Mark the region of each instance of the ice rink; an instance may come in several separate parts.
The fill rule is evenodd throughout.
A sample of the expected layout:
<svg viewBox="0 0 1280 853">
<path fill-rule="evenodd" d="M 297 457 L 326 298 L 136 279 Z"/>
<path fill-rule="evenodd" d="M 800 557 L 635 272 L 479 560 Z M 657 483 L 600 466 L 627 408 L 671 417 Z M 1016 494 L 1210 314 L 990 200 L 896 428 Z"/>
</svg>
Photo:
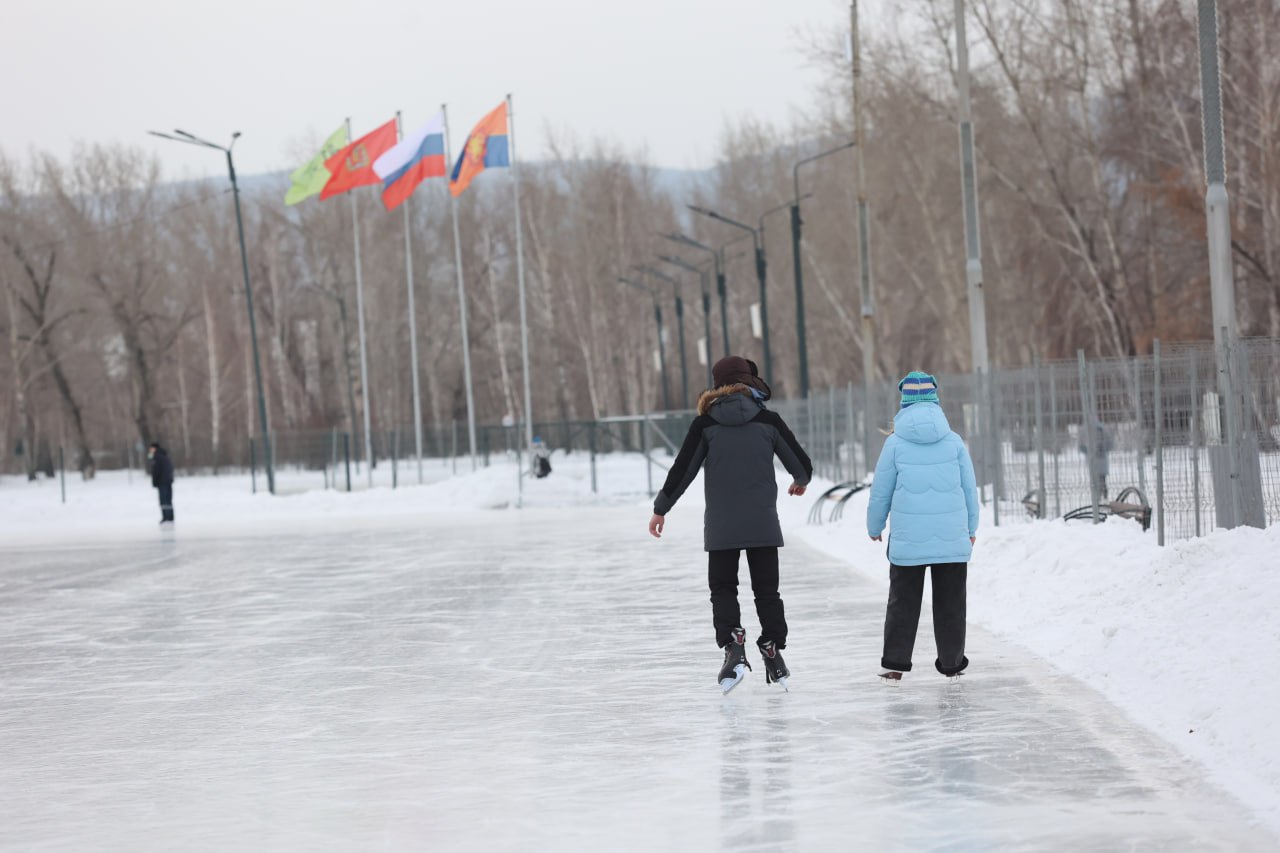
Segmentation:
<svg viewBox="0 0 1280 853">
<path fill-rule="evenodd" d="M 884 592 L 795 540 L 782 552 L 782 587 L 790 624 L 791 693 L 766 685 L 760 663 L 735 692 L 720 695 L 697 512 L 673 515 L 661 543 L 645 534 L 646 508 L 628 508 L 468 512 L 247 535 L 187 536 L 69 549 L 0 549 L 0 756 L 0 845 L 6 850 L 53 850 L 824 851 L 909 849 L 984 850 L 1269 850 L 1276 845 L 1237 803 L 1202 780 L 1202 770 L 1126 718 L 1090 688 L 970 626 L 971 674 L 951 685 L 935 673 L 928 618 L 923 619 L 914 670 L 898 689 L 877 683 Z M 750 637 L 756 628 L 744 571 L 742 596 Z"/>
</svg>

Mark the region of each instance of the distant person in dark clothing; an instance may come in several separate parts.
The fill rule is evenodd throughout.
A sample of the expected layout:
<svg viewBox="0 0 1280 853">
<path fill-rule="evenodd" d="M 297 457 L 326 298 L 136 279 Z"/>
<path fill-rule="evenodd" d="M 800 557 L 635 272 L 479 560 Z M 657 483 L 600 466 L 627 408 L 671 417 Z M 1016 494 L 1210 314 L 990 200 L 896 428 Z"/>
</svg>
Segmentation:
<svg viewBox="0 0 1280 853">
<path fill-rule="evenodd" d="M 551 473 L 552 468 L 550 460 L 550 451 L 541 438 L 535 436 L 532 441 L 532 455 L 533 471 L 536 478 L 544 478 Z"/>
<path fill-rule="evenodd" d="M 705 466 L 704 546 L 708 554 L 708 575 L 716 640 L 726 655 L 717 680 L 726 693 L 740 682 L 749 666 L 745 650 L 745 637 L 737 595 L 740 552 L 745 549 L 762 633 L 756 642 L 765 664 L 767 682 L 785 685 L 789 674 L 779 651 L 786 647 L 787 633 L 783 602 L 778 593 L 779 575 L 778 549 L 784 543 L 778 516 L 774 456 L 778 456 L 793 479 L 787 494 L 802 496 L 812 476 L 812 463 L 780 415 L 765 408 L 771 392 L 752 361 L 731 355 L 713 365 L 714 388 L 700 394 L 696 416 L 655 503 L 648 531 L 660 538 L 665 516 Z"/>
<path fill-rule="evenodd" d="M 161 525 L 174 523 L 174 512 L 172 503 L 174 472 L 172 461 L 167 451 L 158 442 L 152 442 L 148 448 L 148 458 L 151 469 L 152 484 L 158 491 L 162 516 Z"/>
</svg>

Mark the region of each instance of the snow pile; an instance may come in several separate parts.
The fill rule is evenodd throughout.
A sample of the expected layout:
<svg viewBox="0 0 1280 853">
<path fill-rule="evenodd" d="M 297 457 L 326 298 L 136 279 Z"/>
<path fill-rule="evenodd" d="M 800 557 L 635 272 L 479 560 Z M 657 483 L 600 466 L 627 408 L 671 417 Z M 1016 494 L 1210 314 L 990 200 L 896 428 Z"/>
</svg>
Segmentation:
<svg viewBox="0 0 1280 853">
<path fill-rule="evenodd" d="M 1271 830 L 1280 832 L 1280 739 L 1275 732 L 1275 709 L 1280 706 L 1280 594 L 1280 526 L 1217 531 L 1205 537 L 1157 546 L 1154 532 L 1144 533 L 1138 524 L 1117 519 L 1098 525 L 1057 520 L 993 527 L 985 514 L 969 575 L 969 620 L 1034 652 L 1058 668 L 1099 691 L 1135 720 L 1204 764 L 1212 780 L 1250 805 Z M 849 561 L 857 572 L 888 585 L 886 545 L 868 540 L 865 529 L 866 491 L 852 498 L 842 521 L 835 525 L 793 528 L 800 537 L 826 552 Z M 932 661 L 932 649 L 916 648 L 917 667 Z"/>
</svg>

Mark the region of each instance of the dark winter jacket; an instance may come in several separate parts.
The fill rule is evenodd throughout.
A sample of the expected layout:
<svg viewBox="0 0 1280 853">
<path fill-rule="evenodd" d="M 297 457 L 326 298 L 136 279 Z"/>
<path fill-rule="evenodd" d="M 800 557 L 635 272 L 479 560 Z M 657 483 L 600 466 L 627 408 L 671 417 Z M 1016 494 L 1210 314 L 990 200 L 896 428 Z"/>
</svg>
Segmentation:
<svg viewBox="0 0 1280 853">
<path fill-rule="evenodd" d="M 152 459 L 151 475 L 153 487 L 158 488 L 163 485 L 171 485 L 174 480 L 174 469 L 170 456 L 164 448 L 157 447 Z"/>
<path fill-rule="evenodd" d="M 777 511 L 777 488 L 773 458 L 776 454 L 798 485 L 807 485 L 812 475 L 812 463 L 782 418 L 755 400 L 746 385 L 737 384 L 702 393 L 697 413 L 654 506 L 654 514 L 665 516 L 705 464 L 704 546 L 707 551 L 784 545 Z"/>
</svg>

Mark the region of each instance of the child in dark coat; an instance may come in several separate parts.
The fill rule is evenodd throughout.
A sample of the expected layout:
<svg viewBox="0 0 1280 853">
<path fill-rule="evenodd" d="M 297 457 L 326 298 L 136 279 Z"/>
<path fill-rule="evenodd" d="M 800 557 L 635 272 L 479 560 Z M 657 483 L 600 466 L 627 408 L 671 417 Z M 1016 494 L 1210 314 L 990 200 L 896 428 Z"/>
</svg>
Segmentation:
<svg viewBox="0 0 1280 853">
<path fill-rule="evenodd" d="M 737 595 L 740 552 L 745 549 L 761 628 L 757 644 L 765 662 L 767 683 L 785 683 L 790 674 L 779 651 L 786 647 L 787 631 L 783 602 L 778 593 L 779 575 L 778 548 L 784 544 L 776 508 L 777 490 L 773 459 L 776 454 L 793 478 L 788 495 L 803 495 L 812 475 L 811 461 L 781 417 L 763 406 L 772 394 L 752 361 L 731 355 L 713 365 L 714 388 L 700 395 L 697 415 L 655 501 L 649 531 L 658 538 L 664 529 L 665 517 L 701 469 L 705 467 L 704 547 L 708 554 L 708 574 L 716 639 L 726 656 L 717 680 L 726 693 L 740 682 L 749 666 L 745 651 L 745 637 Z"/>
</svg>

